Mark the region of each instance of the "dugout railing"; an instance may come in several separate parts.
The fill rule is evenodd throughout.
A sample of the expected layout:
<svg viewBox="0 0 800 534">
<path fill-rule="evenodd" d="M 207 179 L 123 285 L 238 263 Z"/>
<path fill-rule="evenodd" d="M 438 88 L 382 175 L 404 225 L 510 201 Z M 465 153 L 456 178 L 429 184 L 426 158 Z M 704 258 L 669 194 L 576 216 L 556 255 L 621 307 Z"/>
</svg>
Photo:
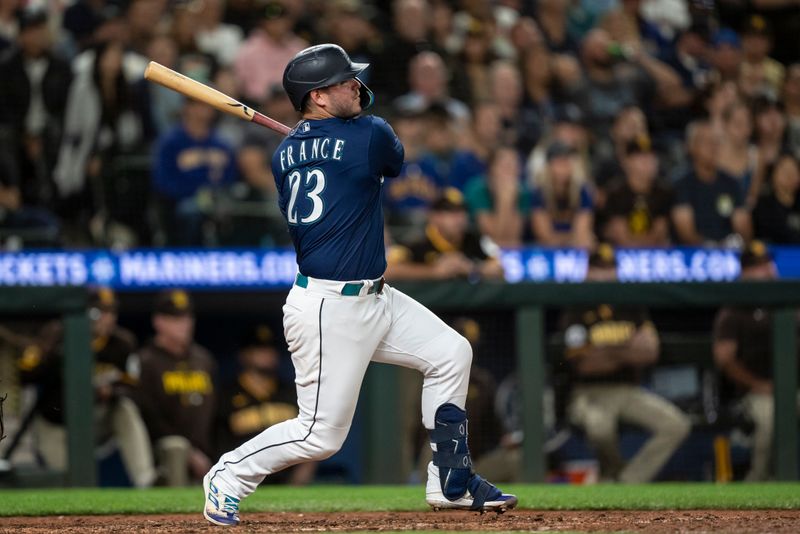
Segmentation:
<svg viewBox="0 0 800 534">
<path fill-rule="evenodd" d="M 542 482 L 545 476 L 543 405 L 546 345 L 545 312 L 547 308 L 592 304 L 637 305 L 653 308 L 713 308 L 726 305 L 762 306 L 774 309 L 773 344 L 775 412 L 775 459 L 776 477 L 780 480 L 798 480 L 798 420 L 796 407 L 797 371 L 796 309 L 800 307 L 800 281 L 698 283 L 609 283 L 605 282 L 521 284 L 490 283 L 472 284 L 460 281 L 428 283 L 399 283 L 395 285 L 435 311 L 514 310 L 516 359 L 522 388 L 524 442 L 523 481 Z M 397 460 L 400 452 L 396 437 L 387 432 L 387 415 L 398 411 L 384 408 L 397 397 L 396 372 L 389 366 L 379 366 L 371 377 L 372 382 L 368 384 L 367 392 L 371 397 L 367 405 L 374 417 L 367 426 L 370 437 L 368 473 L 372 473 L 371 480 L 401 481 Z"/>
<path fill-rule="evenodd" d="M 798 480 L 798 433 L 795 397 L 797 390 L 797 350 L 795 309 L 800 308 L 800 281 L 713 283 L 582 283 L 578 284 L 534 283 L 507 284 L 499 282 L 470 283 L 461 281 L 394 284 L 436 312 L 513 311 L 516 359 L 522 387 L 524 442 L 523 480 L 533 482 L 543 481 L 545 474 L 543 407 L 546 343 L 545 312 L 548 308 L 590 304 L 639 305 L 651 308 L 710 308 L 726 305 L 767 306 L 774 310 L 773 337 L 775 416 L 776 473 L 779 480 Z M 72 486 L 90 486 L 97 482 L 93 449 L 91 362 L 85 288 L 3 288 L 0 292 L 0 315 L 61 315 L 65 323 L 65 350 L 64 383 L 69 466 L 63 482 Z M 375 364 L 368 371 L 362 394 L 361 405 L 364 427 L 365 481 L 377 483 L 405 483 L 400 462 L 402 443 L 398 436 L 402 424 L 398 370 L 392 366 Z M 273 293 L 268 300 L 277 302 L 283 295 Z"/>
</svg>

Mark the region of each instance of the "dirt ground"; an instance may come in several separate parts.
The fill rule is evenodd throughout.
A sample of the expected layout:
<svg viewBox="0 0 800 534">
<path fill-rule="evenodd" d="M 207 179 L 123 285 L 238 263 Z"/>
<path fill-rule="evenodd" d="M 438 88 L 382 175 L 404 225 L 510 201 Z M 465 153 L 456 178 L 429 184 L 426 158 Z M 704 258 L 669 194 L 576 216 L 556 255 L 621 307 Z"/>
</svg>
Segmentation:
<svg viewBox="0 0 800 534">
<path fill-rule="evenodd" d="M 515 531 L 656 532 L 660 533 L 673 532 L 781 533 L 798 532 L 800 521 L 800 510 L 769 510 L 747 511 L 710 510 L 674 511 L 540 511 L 523 510 L 508 512 L 502 515 L 463 512 L 341 513 L 256 513 L 244 515 L 241 526 L 231 531 L 238 533 L 263 532 L 325 532 L 443 530 L 462 531 Z M 206 523 L 200 514 L 187 515 L 64 516 L 44 517 L 13 517 L 0 519 L 0 532 L 19 534 L 53 532 L 66 533 L 120 533 L 161 531 L 180 534 L 220 531 Z"/>
</svg>

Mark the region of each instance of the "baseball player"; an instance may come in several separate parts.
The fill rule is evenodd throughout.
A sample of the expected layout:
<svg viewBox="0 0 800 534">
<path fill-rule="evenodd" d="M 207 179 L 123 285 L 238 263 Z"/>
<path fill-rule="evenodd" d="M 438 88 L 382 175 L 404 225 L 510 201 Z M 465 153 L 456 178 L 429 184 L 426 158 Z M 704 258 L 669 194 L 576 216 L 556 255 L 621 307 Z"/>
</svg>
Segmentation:
<svg viewBox="0 0 800 534">
<path fill-rule="evenodd" d="M 271 163 L 282 209 L 296 250 L 299 272 L 283 308 L 285 335 L 295 368 L 299 417 L 271 427 L 234 450 L 223 455 L 204 478 L 205 518 L 216 525 L 237 525 L 239 501 L 253 492 L 265 477 L 297 463 L 328 458 L 340 449 L 350 428 L 363 376 L 371 360 L 414 368 L 423 373 L 422 420 L 429 431 L 434 460 L 428 465 L 426 500 L 434 509 L 449 508 L 499 512 L 515 507 L 518 498 L 502 492 L 473 472 L 467 440 L 467 418 L 464 410 L 472 355 L 469 342 L 415 300 L 384 284 L 385 256 L 381 190 L 385 176 L 397 177 L 403 162 L 404 148 L 388 124 L 378 117 L 358 115 L 373 103 L 373 94 L 357 77 L 369 64 L 353 63 L 341 47 L 327 43 L 302 50 L 286 66 L 282 84 L 302 118 L 274 153 Z"/>
</svg>

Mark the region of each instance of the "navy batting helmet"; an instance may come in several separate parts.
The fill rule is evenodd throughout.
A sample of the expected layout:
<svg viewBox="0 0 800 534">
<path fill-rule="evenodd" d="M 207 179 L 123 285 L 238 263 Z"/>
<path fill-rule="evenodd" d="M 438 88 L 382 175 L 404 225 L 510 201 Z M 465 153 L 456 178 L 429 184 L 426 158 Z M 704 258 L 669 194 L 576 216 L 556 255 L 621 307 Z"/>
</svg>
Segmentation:
<svg viewBox="0 0 800 534">
<path fill-rule="evenodd" d="M 369 63 L 354 63 L 340 46 L 333 44 L 323 44 L 307 48 L 299 52 L 287 65 L 283 75 L 283 86 L 296 110 L 301 111 L 306 97 L 312 90 L 330 86 L 354 78 L 360 82 L 360 103 L 363 110 L 371 106 L 374 100 L 374 96 L 372 92 L 357 76 L 368 67 Z"/>
</svg>

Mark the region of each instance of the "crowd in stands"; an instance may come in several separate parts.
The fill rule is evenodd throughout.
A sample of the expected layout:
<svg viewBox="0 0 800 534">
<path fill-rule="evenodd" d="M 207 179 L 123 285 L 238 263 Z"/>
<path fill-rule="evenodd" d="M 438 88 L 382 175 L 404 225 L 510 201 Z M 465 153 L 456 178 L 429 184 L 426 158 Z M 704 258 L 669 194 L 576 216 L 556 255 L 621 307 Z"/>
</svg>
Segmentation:
<svg viewBox="0 0 800 534">
<path fill-rule="evenodd" d="M 299 119 L 280 86 L 284 64 L 307 44 L 338 42 L 354 60 L 372 63 L 363 80 L 377 94 L 375 113 L 387 117 L 406 146 L 406 161 L 400 176 L 385 183 L 384 195 L 390 242 L 408 244 L 423 238 L 432 205 L 451 187 L 464 194 L 470 227 L 502 248 L 523 245 L 591 247 L 602 241 L 629 247 L 677 244 L 740 246 L 755 237 L 771 243 L 797 243 L 800 238 L 800 43 L 800 11 L 795 0 L 736 2 L 625 0 L 599 2 L 552 0 L 2 0 L 0 10 L 0 239 L 6 249 L 52 246 L 78 247 L 286 245 L 289 239 L 277 208 L 269 161 L 280 137 L 271 131 L 218 113 L 141 78 L 147 61 L 154 60 L 212 86 L 290 126 Z"/>
</svg>

